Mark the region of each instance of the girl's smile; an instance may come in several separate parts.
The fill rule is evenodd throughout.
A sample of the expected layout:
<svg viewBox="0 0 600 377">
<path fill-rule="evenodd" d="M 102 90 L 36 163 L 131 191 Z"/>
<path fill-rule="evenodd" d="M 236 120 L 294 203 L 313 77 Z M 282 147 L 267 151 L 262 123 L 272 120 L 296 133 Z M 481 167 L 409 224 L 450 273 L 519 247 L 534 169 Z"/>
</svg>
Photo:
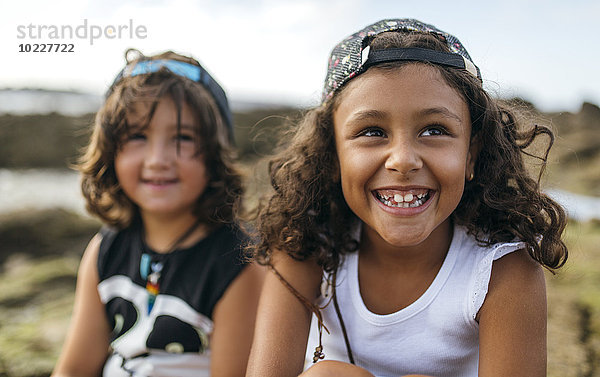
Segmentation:
<svg viewBox="0 0 600 377">
<path fill-rule="evenodd" d="M 374 194 L 378 200 L 387 206 L 397 208 L 417 208 L 423 206 L 431 198 L 432 194 L 431 190 L 427 188 L 390 188 L 388 189 L 381 189 L 374 191 Z"/>
<path fill-rule="evenodd" d="M 421 64 L 409 64 L 399 68 L 386 69 L 376 68 L 370 70 L 348 83 L 338 99 L 339 104 L 334 113 L 334 127 L 341 182 L 345 200 L 354 213 L 365 223 L 367 234 L 396 247 L 413 246 L 423 243 L 439 225 L 448 225 L 449 218 L 461 199 L 465 180 L 473 169 L 475 148 L 470 144 L 471 122 L 468 107 L 460 95 L 446 83 L 437 69 Z"/>
<path fill-rule="evenodd" d="M 164 178 L 154 177 L 144 178 L 144 176 L 141 180 L 143 184 L 148 185 L 151 189 L 162 190 L 160 189 L 165 189 L 177 183 L 178 183 L 178 179 L 174 178 Z"/>
<path fill-rule="evenodd" d="M 385 211 L 389 211 L 400 216 L 409 216 L 414 215 L 423 211 L 429 206 L 435 194 L 435 191 L 427 188 L 403 188 L 399 187 L 397 188 L 387 188 L 374 190 L 373 194 L 378 201 L 382 204 Z"/>
</svg>

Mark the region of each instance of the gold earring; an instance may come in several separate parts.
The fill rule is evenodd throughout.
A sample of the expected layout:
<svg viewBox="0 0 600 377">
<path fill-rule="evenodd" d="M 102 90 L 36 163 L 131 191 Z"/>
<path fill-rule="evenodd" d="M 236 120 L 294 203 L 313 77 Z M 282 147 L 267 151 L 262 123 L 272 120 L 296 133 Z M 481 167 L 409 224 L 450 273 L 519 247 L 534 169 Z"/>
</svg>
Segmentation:
<svg viewBox="0 0 600 377">
<path fill-rule="evenodd" d="M 472 171 L 467 179 L 468 182 L 469 180 L 469 182 L 473 180 L 474 176 L 474 174 Z"/>
</svg>

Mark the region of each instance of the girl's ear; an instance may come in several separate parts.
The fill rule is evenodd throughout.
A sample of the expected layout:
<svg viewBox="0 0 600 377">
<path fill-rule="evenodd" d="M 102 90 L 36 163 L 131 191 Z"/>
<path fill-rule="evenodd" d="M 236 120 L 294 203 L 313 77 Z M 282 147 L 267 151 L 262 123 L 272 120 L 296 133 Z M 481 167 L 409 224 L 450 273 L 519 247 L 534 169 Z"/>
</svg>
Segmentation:
<svg viewBox="0 0 600 377">
<path fill-rule="evenodd" d="M 481 140 L 479 136 L 475 136 L 471 138 L 468 154 L 467 157 L 467 161 L 465 175 L 465 179 L 470 182 L 473 178 L 475 170 L 475 165 L 481 149 Z"/>
</svg>

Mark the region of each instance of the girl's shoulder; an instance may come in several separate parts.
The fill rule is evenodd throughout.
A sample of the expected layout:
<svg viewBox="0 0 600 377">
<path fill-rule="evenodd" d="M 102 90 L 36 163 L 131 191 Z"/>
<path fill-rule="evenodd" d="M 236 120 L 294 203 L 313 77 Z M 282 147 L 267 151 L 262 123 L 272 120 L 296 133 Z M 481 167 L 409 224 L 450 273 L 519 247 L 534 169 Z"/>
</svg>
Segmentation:
<svg viewBox="0 0 600 377">
<path fill-rule="evenodd" d="M 99 247 L 97 259 L 97 270 L 101 281 L 110 275 L 114 274 L 115 269 L 119 266 L 125 265 L 126 261 L 133 260 L 134 256 L 130 254 L 141 253 L 141 235 L 132 227 L 121 229 L 105 225 L 97 232 L 101 238 L 99 243 Z"/>
<path fill-rule="evenodd" d="M 499 259 L 506 255 L 518 250 L 526 249 L 526 243 L 519 240 L 515 240 L 508 242 L 501 242 L 490 244 L 480 241 L 485 239 L 485 235 L 480 235 L 476 236 L 468 231 L 466 227 L 462 226 L 456 225 L 452 244 L 460 249 L 459 253 L 463 255 L 463 258 L 467 258 L 472 260 L 477 264 L 480 269 L 484 269 L 494 261 Z M 453 244 L 458 243 L 458 245 Z"/>
<path fill-rule="evenodd" d="M 191 248 L 191 253 L 195 259 L 219 269 L 230 270 L 232 265 L 240 267 L 247 264 L 247 259 L 245 256 L 245 248 L 250 241 L 246 233 L 236 224 L 224 224 L 212 230 L 205 238 Z"/>
<path fill-rule="evenodd" d="M 462 236 L 462 242 L 458 257 L 458 266 L 469 266 L 469 268 L 464 270 L 469 280 L 469 287 L 468 291 L 469 299 L 469 316 L 473 319 L 475 319 L 487 296 L 492 276 L 492 271 L 498 260 L 509 255 L 511 260 L 521 260 L 522 254 L 527 255 L 525 242 L 517 240 L 486 245 L 478 241 L 474 235 L 468 233 L 466 228 L 459 227 L 458 231 Z M 518 254 L 520 258 L 514 258 Z"/>
<path fill-rule="evenodd" d="M 211 240 L 211 242 L 228 244 L 235 248 L 241 246 L 245 246 L 249 241 L 250 243 L 249 237 L 241 228 L 237 223 L 228 223 L 219 226 L 211 231 L 205 239 Z"/>
<path fill-rule="evenodd" d="M 100 252 L 105 254 L 112 244 L 117 236 L 120 232 L 118 229 L 107 225 L 103 225 L 98 232 L 101 238 L 100 243 Z"/>
</svg>

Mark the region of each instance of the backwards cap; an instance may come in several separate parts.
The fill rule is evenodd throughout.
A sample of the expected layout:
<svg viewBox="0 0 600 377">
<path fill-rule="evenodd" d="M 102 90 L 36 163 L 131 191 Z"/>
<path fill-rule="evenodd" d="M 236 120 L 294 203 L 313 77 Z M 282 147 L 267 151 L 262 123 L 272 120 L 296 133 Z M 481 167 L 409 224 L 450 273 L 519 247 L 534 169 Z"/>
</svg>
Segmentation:
<svg viewBox="0 0 600 377">
<path fill-rule="evenodd" d="M 351 79 L 364 72 L 370 66 L 381 63 L 395 61 L 421 61 L 464 69 L 481 81 L 480 70 L 475 65 L 464 47 L 457 38 L 432 26 L 413 19 L 387 19 L 376 22 L 351 35 L 335 46 L 331 53 L 322 96 L 322 103 L 331 98 L 336 91 Z M 371 51 L 369 44 L 378 34 L 389 31 L 428 33 L 440 37 L 448 46 L 450 53 L 421 48 L 393 48 L 375 51 Z"/>
</svg>

